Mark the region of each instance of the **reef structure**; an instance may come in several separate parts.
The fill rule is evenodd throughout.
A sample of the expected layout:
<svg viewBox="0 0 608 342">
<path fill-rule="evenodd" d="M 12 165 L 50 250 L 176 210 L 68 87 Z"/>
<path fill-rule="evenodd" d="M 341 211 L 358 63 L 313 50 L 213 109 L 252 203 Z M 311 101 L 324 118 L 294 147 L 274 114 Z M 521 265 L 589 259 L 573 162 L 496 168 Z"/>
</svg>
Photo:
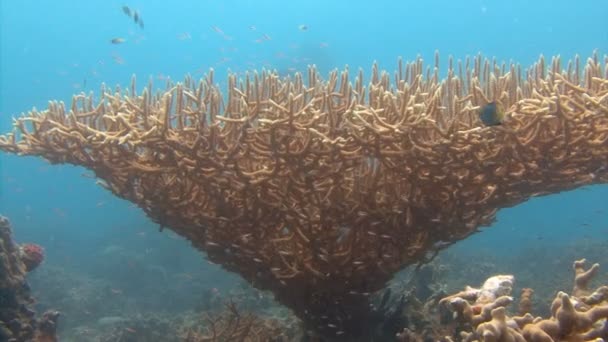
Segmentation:
<svg viewBox="0 0 608 342">
<path fill-rule="evenodd" d="M 41 318 L 36 318 L 36 313 L 30 308 L 34 301 L 30 293 L 30 289 L 25 279 L 26 273 L 33 269 L 31 264 L 27 265 L 31 260 L 23 254 L 21 247 L 13 242 L 10 222 L 6 217 L 0 216 L 0 341 L 15 342 L 22 341 L 45 342 L 56 342 L 56 325 L 59 315 L 58 311 L 46 311 Z M 25 244 L 25 246 L 36 246 L 35 253 L 41 252 L 38 245 Z M 42 258 L 42 254 L 35 256 Z"/>
<path fill-rule="evenodd" d="M 244 277 L 257 288 L 269 290 L 305 322 L 306 328 L 326 338 L 353 340 L 370 332 L 369 294 L 384 287 L 393 274 L 406 266 L 430 260 L 438 251 L 492 223 L 498 210 L 537 196 L 608 181 L 608 78 L 605 61 L 593 54 L 582 67 L 578 56 L 563 69 L 559 56 L 546 65 L 544 57 L 527 70 L 477 56 L 460 61 L 449 60 L 445 79 L 440 78 L 438 53 L 433 66 L 425 67 L 421 58 L 409 63 L 400 62 L 393 76 L 374 67 L 367 86 L 361 70 L 353 81 L 348 70 L 332 72 L 324 82 L 312 66 L 306 75 L 282 78 L 270 71 L 248 73 L 241 79 L 229 74 L 227 95 L 223 96 L 214 81 L 213 71 L 197 83 L 191 77 L 155 92 L 151 83 L 138 95 L 135 78 L 128 89 L 102 87 L 98 96 L 75 94 L 69 107 L 53 100 L 45 111 L 33 110 L 15 120 L 13 132 L 0 137 L 0 149 L 15 154 L 40 156 L 53 163 L 70 163 L 91 169 L 104 187 L 120 197 L 138 204 L 153 220 L 187 238 L 212 261 Z M 488 127 L 479 120 L 479 109 L 494 101 L 507 113 L 502 124 Z"/>
<path fill-rule="evenodd" d="M 440 303 L 454 312 L 455 318 L 469 327 L 461 332 L 458 341 L 469 342 L 518 341 L 525 342 L 586 341 L 602 342 L 608 340 L 608 286 L 604 285 L 591 292 L 587 284 L 599 269 L 599 264 L 594 264 L 590 269 L 585 269 L 585 258 L 575 262 L 573 266 L 575 273 L 574 289 L 570 295 L 562 291 L 558 292 L 551 305 L 551 318 L 534 317 L 530 312 L 516 316 L 508 316 L 506 307 L 514 301 L 510 295 L 514 277 L 510 275 L 502 275 L 489 278 L 480 289 L 468 287 L 463 291 L 442 299 Z M 531 294 L 530 289 L 523 289 L 520 302 L 529 302 Z M 446 336 L 444 341 L 452 341 L 452 337 Z"/>
</svg>

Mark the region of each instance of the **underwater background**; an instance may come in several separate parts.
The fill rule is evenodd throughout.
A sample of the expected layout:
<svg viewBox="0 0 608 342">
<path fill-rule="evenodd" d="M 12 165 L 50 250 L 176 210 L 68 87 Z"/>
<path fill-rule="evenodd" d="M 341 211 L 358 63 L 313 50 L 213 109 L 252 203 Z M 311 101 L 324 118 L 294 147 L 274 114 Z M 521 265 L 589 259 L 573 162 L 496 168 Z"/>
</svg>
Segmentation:
<svg viewBox="0 0 608 342">
<path fill-rule="evenodd" d="M 222 1 L 218 0 L 150 1 L 0 1 L 0 131 L 5 132 L 11 129 L 12 118 L 35 107 L 43 109 L 51 98 L 69 102 L 73 93 L 97 91 L 102 82 L 110 86 L 127 85 L 135 74 L 140 89 L 151 79 L 161 88 L 168 78 L 179 81 L 187 73 L 199 78 L 213 68 L 217 82 L 223 85 L 228 72 L 242 73 L 253 69 L 275 69 L 282 75 L 306 70 L 307 65 L 315 64 L 322 73 L 348 65 L 352 71 L 362 67 L 368 75 L 374 60 L 383 69 L 394 70 L 398 56 L 411 61 L 419 55 L 430 62 L 438 49 L 444 66 L 449 55 L 459 58 L 480 54 L 529 66 L 540 56 L 560 56 L 567 60 L 577 54 L 586 57 L 596 50 L 601 54 L 608 52 L 608 4 L 605 0 L 569 1 L 485 1 L 481 0 L 325 1 Z M 40 309 L 53 308 L 62 312 L 59 331 L 63 341 L 112 340 L 110 330 L 121 323 L 134 330 L 163 329 L 166 317 L 220 308 L 223 299 L 234 298 L 253 309 L 261 309 L 276 315 L 281 310 L 272 304 L 272 295 L 254 290 L 237 277 L 208 262 L 182 238 L 150 221 L 138 208 L 96 185 L 88 170 L 68 165 L 51 165 L 37 158 L 18 157 L 2 153 L 0 157 L 0 213 L 11 220 L 15 240 L 37 243 L 45 248 L 45 263 L 28 276 Z M 517 287 L 534 287 L 540 294 L 538 302 L 546 302 L 557 290 L 570 285 L 572 260 L 584 257 L 603 266 L 601 279 L 606 280 L 608 261 L 608 186 L 602 185 L 534 199 L 516 207 L 501 210 L 494 225 L 442 252 L 435 262 L 444 265 L 441 281 L 450 292 L 478 282 L 495 273 L 515 273 Z M 138 12 L 143 26 L 122 12 L 124 5 Z M 135 320 L 152 315 L 159 320 L 144 327 Z"/>
</svg>

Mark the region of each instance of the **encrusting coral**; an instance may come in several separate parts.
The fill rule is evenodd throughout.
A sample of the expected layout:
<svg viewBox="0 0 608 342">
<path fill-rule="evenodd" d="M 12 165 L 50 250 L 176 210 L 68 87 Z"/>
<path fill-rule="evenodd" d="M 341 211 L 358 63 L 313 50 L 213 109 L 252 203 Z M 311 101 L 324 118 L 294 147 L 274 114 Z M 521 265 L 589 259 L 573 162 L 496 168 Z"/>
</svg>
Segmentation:
<svg viewBox="0 0 608 342">
<path fill-rule="evenodd" d="M 321 81 L 314 66 L 304 75 L 281 78 L 274 72 L 249 73 L 242 80 L 230 74 L 226 98 L 214 83 L 213 72 L 197 84 L 191 77 L 154 94 L 151 84 L 138 94 L 134 79 L 129 90 L 102 88 L 99 95 L 75 95 L 70 106 L 51 101 L 47 110 L 34 110 L 15 120 L 15 131 L 0 137 L 0 150 L 43 157 L 53 163 L 72 163 L 93 170 L 100 184 L 118 196 L 138 204 L 153 220 L 190 240 L 198 248 L 206 252 L 210 260 L 241 275 L 258 288 L 271 290 L 280 302 L 291 308 L 307 324 L 307 328 L 327 337 L 351 339 L 369 332 L 369 293 L 381 289 L 397 270 L 432 258 L 436 252 L 490 224 L 500 208 L 512 206 L 535 196 L 608 181 L 608 76 L 597 55 L 590 57 L 583 69 L 578 57 L 563 70 L 559 56 L 546 65 L 543 57 L 525 73 L 518 65 L 505 65 L 478 57 L 455 62 L 450 58 L 445 80 L 440 78 L 438 54 L 434 66 L 425 68 L 421 59 L 408 64 L 400 62 L 394 78 L 374 67 L 369 85 L 365 86 L 361 71 L 352 84 L 349 71 L 332 72 L 327 81 Z M 479 109 L 494 101 L 507 111 L 503 124 L 486 128 L 478 117 Z"/>
<path fill-rule="evenodd" d="M 533 317 L 528 311 L 524 315 L 508 317 L 506 308 L 514 299 L 509 296 L 511 289 L 513 277 L 501 287 L 494 286 L 490 290 L 491 296 L 484 295 L 483 289 L 468 288 L 456 294 L 442 299 L 440 303 L 454 312 L 456 319 L 469 325 L 470 329 L 461 333 L 462 341 L 501 342 L 557 342 L 604 341 L 608 340 L 608 286 L 603 286 L 592 292 L 587 287 L 589 281 L 597 272 L 600 264 L 595 264 L 588 270 L 584 269 L 585 259 L 574 262 L 575 278 L 575 285 L 572 296 L 560 291 L 555 298 L 551 306 L 551 316 L 548 320 L 540 317 Z M 521 297 L 529 299 L 530 291 L 524 291 Z"/>
</svg>

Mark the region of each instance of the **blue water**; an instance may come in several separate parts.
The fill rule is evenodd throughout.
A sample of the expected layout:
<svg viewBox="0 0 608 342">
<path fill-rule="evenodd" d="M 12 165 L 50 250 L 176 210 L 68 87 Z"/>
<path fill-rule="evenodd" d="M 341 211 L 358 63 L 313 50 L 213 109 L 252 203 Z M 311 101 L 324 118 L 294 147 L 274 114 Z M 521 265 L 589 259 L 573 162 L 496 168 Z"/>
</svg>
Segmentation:
<svg viewBox="0 0 608 342">
<path fill-rule="evenodd" d="M 135 74 L 141 88 L 150 77 L 162 87 L 165 77 L 178 80 L 188 73 L 199 76 L 214 68 L 218 82 L 222 83 L 228 71 L 241 72 L 251 69 L 304 70 L 307 64 L 316 64 L 322 72 L 348 65 L 354 70 L 360 67 L 367 71 L 375 60 L 384 68 L 392 71 L 399 56 L 407 60 L 420 55 L 430 62 L 436 50 L 440 50 L 442 63 L 451 55 L 459 58 L 480 53 L 529 66 L 542 54 L 546 56 L 560 55 L 567 60 L 576 54 L 587 57 L 595 50 L 608 52 L 608 2 L 604 0 L 568 1 L 564 0 L 510 1 L 457 0 L 377 1 L 344 0 L 240 1 L 201 0 L 175 1 L 110 1 L 23 0 L 0 2 L 0 132 L 10 130 L 11 118 L 34 107 L 43 108 L 50 99 L 69 101 L 72 94 L 82 91 L 96 91 L 101 83 L 126 85 Z M 67 165 L 51 165 L 39 159 L 0 154 L 0 213 L 11 218 L 17 240 L 36 242 L 46 247 L 48 262 L 80 265 L 106 244 L 120 242 L 134 249 L 163 248 L 184 260 L 183 268 L 209 267 L 186 242 L 166 231 L 162 233 L 136 208 L 95 185 L 95 180 L 82 176 L 87 170 Z M 493 226 L 454 247 L 471 252 L 483 248 L 506 254 L 515 253 L 521 248 L 548 248 L 576 239 L 604 239 L 608 234 L 608 186 L 593 186 L 562 194 L 534 199 L 518 207 L 502 210 Z M 138 10 L 145 23 L 144 30 L 137 26 L 120 9 L 125 4 Z M 110 39 L 124 37 L 125 44 L 112 45 Z M 271 39 L 257 42 L 265 35 Z"/>
</svg>

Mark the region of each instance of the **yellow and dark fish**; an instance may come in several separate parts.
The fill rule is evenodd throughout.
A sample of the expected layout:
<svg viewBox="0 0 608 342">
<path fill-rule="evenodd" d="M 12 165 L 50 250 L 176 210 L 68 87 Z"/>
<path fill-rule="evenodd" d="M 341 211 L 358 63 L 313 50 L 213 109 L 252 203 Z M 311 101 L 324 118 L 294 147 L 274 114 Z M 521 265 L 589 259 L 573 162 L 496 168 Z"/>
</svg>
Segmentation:
<svg viewBox="0 0 608 342">
<path fill-rule="evenodd" d="M 482 122 L 485 126 L 495 126 L 500 125 L 504 122 L 505 114 L 503 107 L 500 103 L 494 101 L 489 103 L 482 107 L 479 112 L 479 117 Z"/>
<path fill-rule="evenodd" d="M 126 40 L 126 39 L 118 37 L 119 38 L 113 38 L 110 42 L 113 44 L 121 44 L 127 41 Z"/>
</svg>

